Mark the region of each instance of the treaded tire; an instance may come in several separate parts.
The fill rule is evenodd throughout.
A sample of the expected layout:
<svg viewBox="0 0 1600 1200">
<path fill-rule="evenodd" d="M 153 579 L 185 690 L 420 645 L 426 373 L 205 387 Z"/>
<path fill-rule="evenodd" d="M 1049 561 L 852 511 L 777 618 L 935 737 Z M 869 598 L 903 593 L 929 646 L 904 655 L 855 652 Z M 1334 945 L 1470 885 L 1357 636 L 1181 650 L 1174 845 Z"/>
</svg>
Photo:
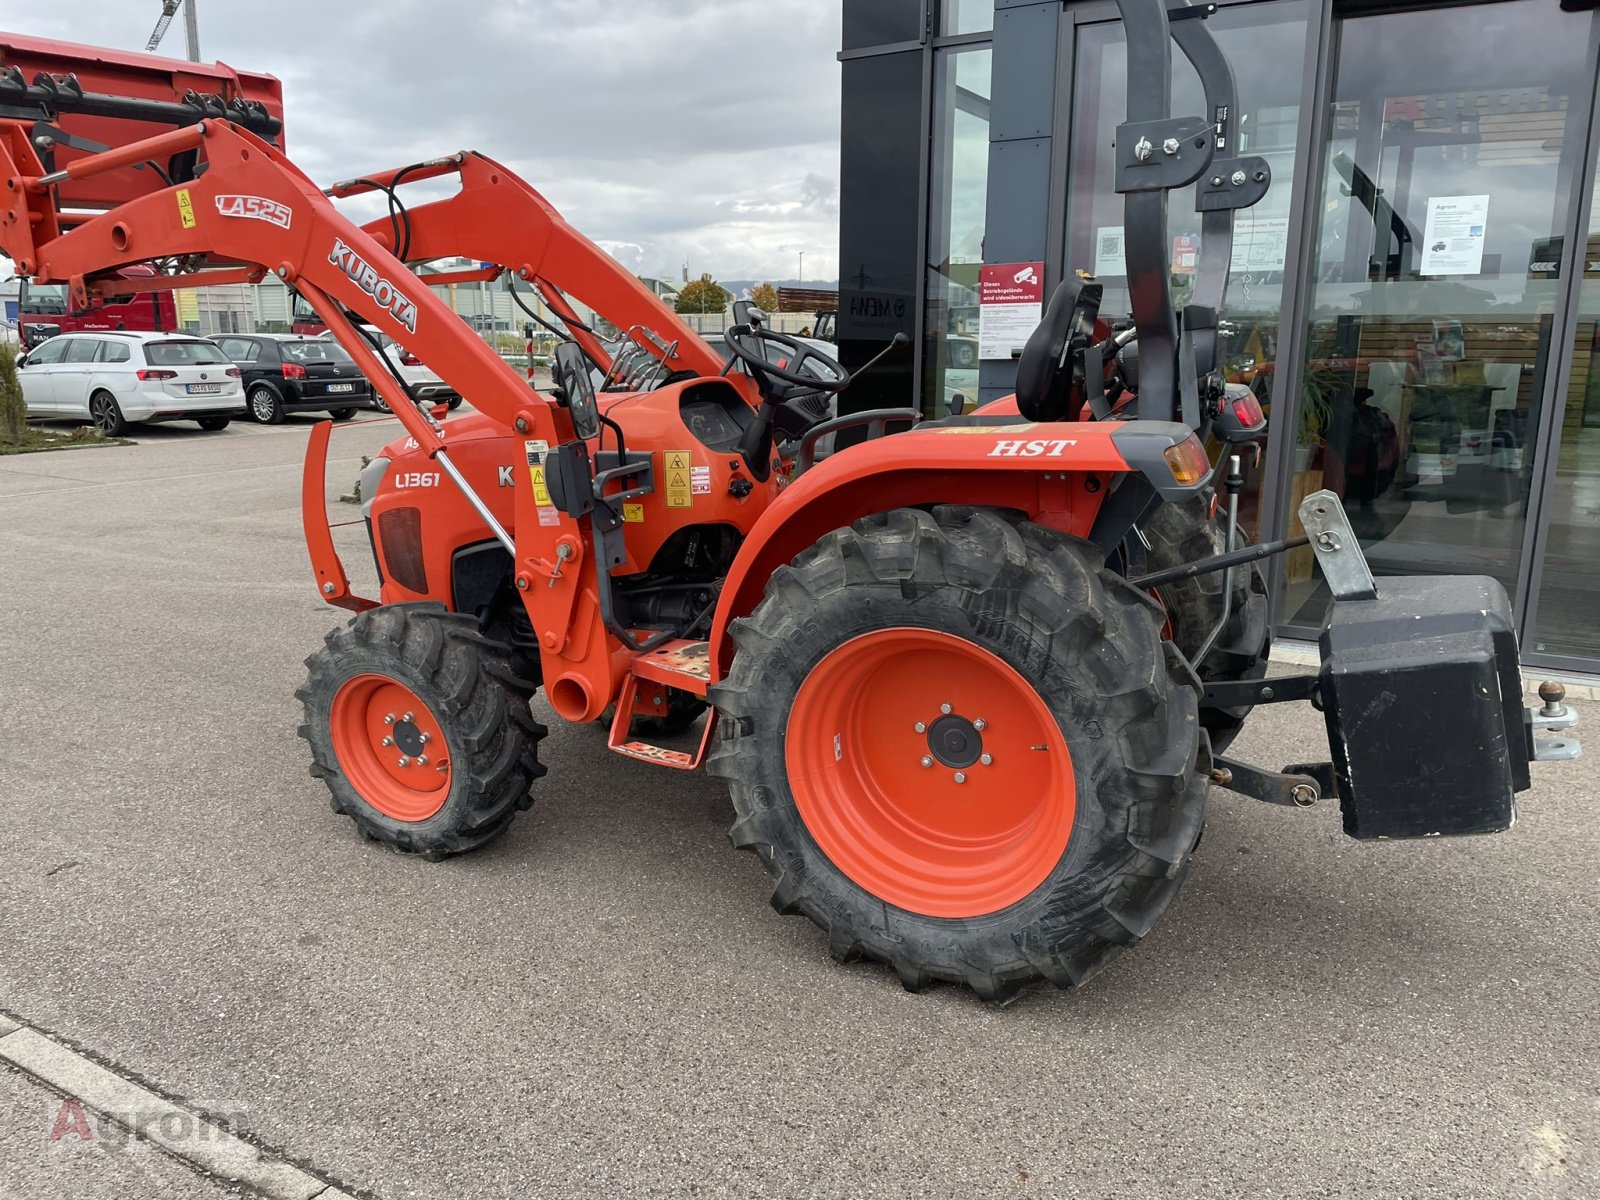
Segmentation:
<svg viewBox="0 0 1600 1200">
<path fill-rule="evenodd" d="M 362 834 L 405 852 L 440 858 L 480 847 L 503 832 L 517 813 L 531 806 L 530 785 L 547 772 L 537 757 L 537 746 L 548 730 L 531 715 L 528 702 L 533 690 L 508 667 L 510 648 L 483 635 L 474 617 L 450 612 L 437 603 L 391 604 L 361 613 L 342 628 L 328 633 L 324 647 L 306 659 L 308 679 L 295 695 L 304 705 L 306 721 L 298 731 L 311 747 L 310 773 L 328 785 L 333 810 L 350 816 Z M 366 674 L 387 677 L 410 689 L 430 710 L 442 731 L 452 766 L 448 796 L 435 814 L 420 821 L 403 821 L 384 814 L 359 793 L 339 761 L 332 728 L 334 699 L 343 685 Z"/>
<path fill-rule="evenodd" d="M 197 418 L 197 424 L 202 431 L 217 432 L 228 428 L 232 418 L 224 416 L 210 416 Z"/>
<path fill-rule="evenodd" d="M 937 980 L 966 983 L 987 1001 L 1005 1002 L 1036 981 L 1076 986 L 1151 928 L 1180 887 L 1204 819 L 1210 756 L 1197 719 L 1199 685 L 1177 649 L 1162 639 L 1159 606 L 1104 567 L 1100 552 L 1087 543 L 1028 523 L 1016 525 L 985 508 L 890 511 L 831 533 L 774 575 L 756 612 L 731 627 L 736 650 L 727 678 L 711 691 L 721 722 L 709 771 L 728 780 L 737 817 L 730 834 L 734 846 L 754 852 L 777 882 L 770 901 L 779 914 L 802 913 L 827 932 L 830 952 L 841 963 L 863 955 L 889 964 L 911 992 Z M 1076 779 L 1076 810 L 1067 847 L 1044 881 L 1017 902 L 984 915 L 952 918 L 925 916 L 887 903 L 850 879 L 822 852 L 798 809 L 787 775 L 785 743 L 791 708 L 802 682 L 828 653 L 861 634 L 906 626 L 958 636 L 999 658 L 1032 685 L 1063 733 Z"/>
<path fill-rule="evenodd" d="M 1270 606 L 1266 579 L 1258 562 L 1232 570 L 1233 598 L 1228 621 L 1203 663 L 1194 664 L 1200 679 L 1206 683 L 1261 679 L 1266 673 L 1271 644 Z M 1223 553 L 1226 531 L 1210 514 L 1209 499 L 1198 497 L 1184 504 L 1164 503 L 1142 527 L 1150 546 L 1146 568 L 1153 572 Z M 1172 624 L 1173 641 L 1192 661 L 1222 613 L 1224 573 L 1218 572 L 1160 586 L 1156 590 Z M 1209 734 L 1213 751 L 1220 754 L 1234 740 L 1252 709 L 1250 705 L 1227 708 L 1201 708 L 1201 722 Z M 1252 539 L 1241 529 L 1244 545 Z"/>
</svg>

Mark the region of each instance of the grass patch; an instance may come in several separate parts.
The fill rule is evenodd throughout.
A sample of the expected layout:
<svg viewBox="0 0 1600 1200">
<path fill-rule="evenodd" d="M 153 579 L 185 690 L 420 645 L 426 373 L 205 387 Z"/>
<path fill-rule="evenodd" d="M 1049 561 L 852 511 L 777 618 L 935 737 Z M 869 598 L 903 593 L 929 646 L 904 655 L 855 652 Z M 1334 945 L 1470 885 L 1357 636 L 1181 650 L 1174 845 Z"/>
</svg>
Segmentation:
<svg viewBox="0 0 1600 1200">
<path fill-rule="evenodd" d="M 0 437 L 0 456 L 14 454 L 135 444 L 128 439 L 107 437 L 93 426 L 80 426 L 66 432 L 58 432 L 35 427 L 25 427 L 20 441 L 13 441 Z"/>
</svg>

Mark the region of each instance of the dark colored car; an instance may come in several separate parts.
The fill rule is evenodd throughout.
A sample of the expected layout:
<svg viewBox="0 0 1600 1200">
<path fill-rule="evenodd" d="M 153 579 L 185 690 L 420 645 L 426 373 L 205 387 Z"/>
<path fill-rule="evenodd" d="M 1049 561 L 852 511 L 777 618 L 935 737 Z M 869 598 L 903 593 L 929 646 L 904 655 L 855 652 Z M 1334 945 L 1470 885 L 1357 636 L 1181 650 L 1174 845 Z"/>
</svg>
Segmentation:
<svg viewBox="0 0 1600 1200">
<path fill-rule="evenodd" d="M 242 369 L 248 417 L 263 424 L 281 423 L 287 413 L 312 410 L 327 411 L 336 421 L 348 418 L 359 408 L 374 407 L 374 394 L 370 384 L 343 348 L 330 340 L 293 335 L 256 334 L 222 336 L 215 339 L 225 354 Z"/>
</svg>

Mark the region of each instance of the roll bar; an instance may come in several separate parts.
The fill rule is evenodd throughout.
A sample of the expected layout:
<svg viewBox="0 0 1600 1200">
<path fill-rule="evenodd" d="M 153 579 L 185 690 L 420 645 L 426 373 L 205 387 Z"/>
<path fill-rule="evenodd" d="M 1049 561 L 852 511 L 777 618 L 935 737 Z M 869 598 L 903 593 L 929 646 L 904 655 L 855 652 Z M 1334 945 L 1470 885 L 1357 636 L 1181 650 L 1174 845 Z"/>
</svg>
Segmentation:
<svg viewBox="0 0 1600 1200">
<path fill-rule="evenodd" d="M 1190 4 L 1189 0 L 1117 0 L 1127 43 L 1127 119 L 1117 130 L 1115 188 L 1125 199 L 1125 250 L 1130 301 L 1139 344 L 1139 417 L 1200 426 L 1198 381 L 1218 368 L 1217 314 L 1225 296 L 1231 259 L 1234 211 L 1258 203 L 1271 184 L 1271 170 L 1264 158 L 1236 154 L 1237 90 L 1232 69 L 1202 21 L 1216 11 L 1215 3 Z M 1168 192 L 1196 182 L 1196 210 L 1202 213 L 1202 241 L 1193 302 L 1179 315 L 1174 306 L 1170 281 Z M 1195 68 L 1205 94 L 1208 115 L 1172 117 L 1171 44 L 1175 40 Z"/>
</svg>

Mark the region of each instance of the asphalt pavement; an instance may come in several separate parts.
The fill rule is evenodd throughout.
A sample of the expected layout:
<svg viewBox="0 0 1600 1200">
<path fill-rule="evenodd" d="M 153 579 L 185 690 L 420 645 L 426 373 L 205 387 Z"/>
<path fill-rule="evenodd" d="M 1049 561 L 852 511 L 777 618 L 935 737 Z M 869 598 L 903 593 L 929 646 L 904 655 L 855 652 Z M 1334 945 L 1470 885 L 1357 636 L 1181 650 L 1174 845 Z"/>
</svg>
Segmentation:
<svg viewBox="0 0 1600 1200">
<path fill-rule="evenodd" d="M 953 987 L 910 996 L 877 964 L 834 965 L 810 924 L 769 911 L 765 871 L 727 845 L 731 809 L 721 783 L 611 756 L 598 729 L 551 725 L 535 807 L 484 852 L 434 865 L 364 844 L 309 774 L 294 694 L 305 658 L 341 617 L 316 597 L 299 531 L 298 474 L 309 418 L 274 427 L 144 429 L 136 445 L 0 458 L 0 1010 L 163 1095 L 235 1122 L 257 1146 L 353 1193 L 378 1197 L 801 1196 L 1586 1198 L 1600 1195 L 1600 758 L 1538 766 L 1513 831 L 1493 838 L 1370 844 L 1344 838 L 1335 805 L 1284 811 L 1218 792 L 1184 892 L 1153 934 L 1078 992 L 1037 992 L 998 1010 Z M 109 1147 L 51 1134 L 67 1095 L 0 1066 L 0 1197 L 221 1196 L 237 1190 L 141 1142 Z M 1321 756 L 1319 718 L 1303 705 L 1258 713 L 1235 753 L 1269 765 Z M 328 474 L 334 496 L 398 426 L 370 418 L 337 429 Z M 355 578 L 371 580 L 361 529 L 338 531 Z"/>
</svg>

